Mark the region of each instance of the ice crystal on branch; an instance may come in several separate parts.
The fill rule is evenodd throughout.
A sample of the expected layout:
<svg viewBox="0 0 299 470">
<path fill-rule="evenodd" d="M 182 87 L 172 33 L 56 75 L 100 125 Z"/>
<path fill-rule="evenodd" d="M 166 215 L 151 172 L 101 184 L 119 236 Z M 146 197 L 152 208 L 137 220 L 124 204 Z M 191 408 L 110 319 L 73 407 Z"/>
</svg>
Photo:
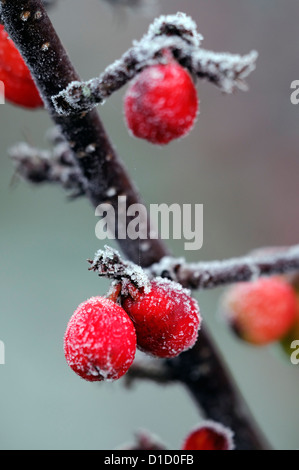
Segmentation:
<svg viewBox="0 0 299 470">
<path fill-rule="evenodd" d="M 150 46 L 150 42 L 153 38 L 161 36 L 177 36 L 183 38 L 187 43 L 196 47 L 200 47 L 203 37 L 197 30 L 197 26 L 193 19 L 182 12 L 178 12 L 177 14 L 173 15 L 163 15 L 155 19 L 149 27 L 148 31 L 143 37 L 140 42 L 147 43 L 148 47 Z M 133 45 L 138 45 L 138 42 L 133 42 Z"/>
<path fill-rule="evenodd" d="M 255 64 L 259 54 L 255 51 L 252 51 L 248 54 L 243 56 L 239 55 L 235 55 L 228 53 L 215 53 L 211 51 L 199 50 L 191 56 L 192 62 L 192 69 L 194 69 L 198 77 L 205 78 L 217 85 L 224 93 L 232 93 L 236 87 L 245 92 L 248 88 L 245 80 L 255 69 Z"/>
<path fill-rule="evenodd" d="M 165 61 L 164 51 L 168 49 L 178 62 L 189 70 L 194 77 L 205 79 L 218 86 L 223 92 L 230 93 L 237 88 L 246 90 L 245 78 L 254 70 L 258 54 L 255 50 L 244 56 L 236 54 L 211 52 L 200 48 L 203 37 L 198 32 L 195 22 L 184 13 L 179 12 L 175 15 L 160 16 L 150 26 L 147 33 L 138 41 L 133 41 L 133 47 L 126 52 L 103 72 L 100 76 L 85 82 L 76 81 L 69 84 L 67 88 L 63 90 L 58 94 L 52 97 L 52 101 L 57 113 L 63 115 L 74 114 L 90 110 L 98 104 L 103 103 L 114 92 L 118 90 L 139 73 L 147 66 Z"/>
<path fill-rule="evenodd" d="M 141 289 L 145 293 L 149 292 L 151 288 L 149 279 L 144 270 L 139 266 L 127 260 L 123 260 L 118 251 L 108 246 L 105 246 L 104 250 L 98 250 L 93 261 L 89 259 L 90 266 L 89 270 L 97 272 L 99 276 L 108 278 L 116 282 L 121 282 L 122 286 L 122 293 L 125 293 L 126 289 L 130 289 L 130 284 L 138 290 Z"/>
</svg>

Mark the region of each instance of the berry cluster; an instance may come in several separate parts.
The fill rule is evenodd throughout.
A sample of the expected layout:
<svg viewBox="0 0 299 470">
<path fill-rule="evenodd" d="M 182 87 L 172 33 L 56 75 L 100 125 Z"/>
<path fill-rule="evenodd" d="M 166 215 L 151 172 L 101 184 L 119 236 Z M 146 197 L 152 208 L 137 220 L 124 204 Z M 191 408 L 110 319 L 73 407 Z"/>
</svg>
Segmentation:
<svg viewBox="0 0 299 470">
<path fill-rule="evenodd" d="M 81 377 L 88 381 L 114 380 L 123 376 L 131 366 L 135 356 L 136 348 L 150 355 L 162 358 L 170 358 L 178 355 L 195 344 L 201 322 L 201 318 L 197 302 L 189 296 L 189 292 L 176 283 L 168 280 L 157 278 L 152 281 L 148 292 L 129 288 L 116 299 L 100 297 L 91 298 L 79 306 L 69 321 L 64 339 L 64 347 L 65 355 L 68 365 Z"/>
<path fill-rule="evenodd" d="M 173 59 L 168 59 L 167 63 L 153 65 L 148 67 L 141 72 L 132 83 L 127 91 L 124 101 L 124 109 L 126 122 L 129 129 L 134 136 L 138 138 L 144 139 L 154 144 L 164 145 L 175 139 L 185 136 L 189 133 L 194 125 L 198 112 L 198 101 L 196 89 L 193 81 L 187 70 L 181 66 Z"/>
<path fill-rule="evenodd" d="M 291 330 L 295 328 L 298 321 L 298 302 L 295 289 L 287 279 L 277 276 L 268 278 L 261 278 L 252 282 L 244 282 L 234 285 L 228 289 L 224 296 L 222 304 L 224 316 L 228 324 L 237 335 L 243 340 L 251 344 L 258 346 L 263 346 L 274 342 L 281 341 Z"/>
<path fill-rule="evenodd" d="M 40 108 L 44 106 L 38 90 L 33 80 L 30 72 L 18 50 L 6 32 L 3 25 L 0 24 L 0 81 L 3 82 L 5 90 L 5 98 L 10 102 L 16 105 L 31 109 Z"/>
</svg>

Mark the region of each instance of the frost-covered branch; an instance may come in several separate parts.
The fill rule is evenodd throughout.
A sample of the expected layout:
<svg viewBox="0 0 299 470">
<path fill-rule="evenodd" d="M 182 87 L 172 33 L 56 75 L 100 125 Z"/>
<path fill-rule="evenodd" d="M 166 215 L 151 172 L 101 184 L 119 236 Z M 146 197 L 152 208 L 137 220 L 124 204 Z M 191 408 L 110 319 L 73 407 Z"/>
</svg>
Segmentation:
<svg viewBox="0 0 299 470">
<path fill-rule="evenodd" d="M 231 93 L 235 88 L 247 89 L 245 79 L 254 69 L 257 56 L 256 50 L 244 56 L 227 53 L 217 53 L 205 50 L 200 47 L 202 36 L 197 32 L 196 25 L 191 18 L 182 13 L 176 15 L 162 16 L 154 21 L 149 30 L 139 42 L 135 41 L 132 48 L 127 51 L 122 57 L 107 68 L 100 76 L 84 82 L 76 81 L 70 83 L 66 88 L 52 98 L 57 113 L 66 115 L 89 110 L 98 104 L 102 103 L 114 92 L 118 90 L 150 64 L 164 61 L 164 51 L 169 50 L 179 63 L 188 68 L 192 76 L 207 80 L 216 85 L 224 92 Z"/>
<path fill-rule="evenodd" d="M 18 143 L 9 150 L 9 154 L 15 164 L 16 174 L 26 181 L 36 184 L 45 183 L 51 183 L 60 184 L 65 190 L 70 191 L 70 197 L 72 198 L 84 195 L 86 192 L 86 182 L 82 177 L 82 173 L 74 161 L 73 155 L 66 142 L 61 142 L 54 147 L 53 151 L 37 149 L 25 143 Z"/>
<path fill-rule="evenodd" d="M 96 254 L 93 261 L 89 260 L 91 265 L 90 270 L 95 272 L 100 276 L 119 281 L 123 278 L 130 280 L 137 287 L 145 287 L 148 279 L 155 277 L 167 278 L 179 283 L 186 288 L 193 289 L 208 289 L 239 282 L 252 281 L 263 276 L 269 276 L 279 274 L 290 274 L 299 272 L 299 245 L 295 245 L 290 247 L 285 247 L 261 248 L 246 256 L 219 261 L 213 261 L 193 263 L 188 263 L 182 258 L 177 259 L 169 256 L 162 258 L 160 262 L 152 265 L 151 268 L 143 269 L 139 266 L 125 260 L 121 256 L 117 251 L 107 246 L 103 250 L 99 250 Z"/>
<path fill-rule="evenodd" d="M 161 261 L 150 268 L 152 275 L 166 277 L 180 283 L 184 286 L 193 289 L 204 289 L 215 288 L 220 286 L 243 281 L 250 281 L 262 276 L 269 275 L 290 273 L 299 270 L 299 245 L 286 248 L 278 248 L 259 250 L 247 256 L 220 261 L 215 261 L 192 263 L 187 263 L 183 258 L 177 259 L 170 257 L 165 257 Z"/>
</svg>

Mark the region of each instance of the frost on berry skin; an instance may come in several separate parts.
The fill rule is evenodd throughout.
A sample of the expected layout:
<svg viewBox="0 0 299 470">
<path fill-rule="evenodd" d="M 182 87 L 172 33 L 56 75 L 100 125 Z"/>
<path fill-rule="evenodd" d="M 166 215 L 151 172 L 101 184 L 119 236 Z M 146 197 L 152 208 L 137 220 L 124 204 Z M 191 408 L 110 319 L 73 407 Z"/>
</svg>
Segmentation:
<svg viewBox="0 0 299 470">
<path fill-rule="evenodd" d="M 168 358 L 175 357 L 184 351 L 191 348 L 195 344 L 201 323 L 201 318 L 198 303 L 190 296 L 190 292 L 174 282 L 166 279 L 156 278 L 151 283 L 151 289 L 149 293 L 142 293 L 133 299 L 129 296 L 123 299 L 122 306 L 132 320 L 136 329 L 138 349 L 150 355 L 162 358 Z"/>
<path fill-rule="evenodd" d="M 68 324 L 64 339 L 64 350 L 66 359 L 68 364 L 79 376 L 88 381 L 116 380 L 123 376 L 128 370 L 134 360 L 136 351 L 136 333 L 132 322 L 122 308 L 107 298 L 99 297 L 94 297 L 81 304 L 74 313 Z"/>
<path fill-rule="evenodd" d="M 199 426 L 193 429 L 188 435 L 183 443 L 182 450 L 234 450 L 234 446 L 233 435 L 232 431 L 228 428 L 219 423 L 212 421 L 205 421 Z"/>
<path fill-rule="evenodd" d="M 41 98 L 38 90 L 34 82 L 30 72 L 20 53 L 6 32 L 3 25 L 0 25 L 0 80 L 4 83 L 5 91 L 5 99 L 11 103 L 30 109 L 40 108 L 44 106 L 43 100 Z"/>
<path fill-rule="evenodd" d="M 232 286 L 225 294 L 223 298 L 222 305 L 223 315 L 236 334 L 245 341 L 252 344 L 261 346 L 266 345 L 279 340 L 286 335 L 296 320 L 297 312 L 297 304 L 295 291 L 285 279 L 281 277 L 273 277 L 269 278 L 261 278 L 251 282 L 244 282 Z"/>
<path fill-rule="evenodd" d="M 158 64 L 150 66 L 145 69 L 134 79 L 125 96 L 124 103 L 125 118 L 129 129 L 134 136 L 138 138 L 144 139 L 154 144 L 163 145 L 167 144 L 174 139 L 182 137 L 188 134 L 194 125 L 199 110 L 199 106 L 196 88 L 188 71 L 182 67 L 174 60 L 166 64 Z"/>
</svg>

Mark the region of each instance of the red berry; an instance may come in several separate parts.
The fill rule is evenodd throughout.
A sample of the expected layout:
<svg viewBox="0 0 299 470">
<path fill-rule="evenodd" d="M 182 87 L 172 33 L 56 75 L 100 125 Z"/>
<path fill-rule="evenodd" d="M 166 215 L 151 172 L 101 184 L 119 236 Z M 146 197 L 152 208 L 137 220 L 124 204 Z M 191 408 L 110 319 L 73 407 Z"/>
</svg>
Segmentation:
<svg viewBox="0 0 299 470">
<path fill-rule="evenodd" d="M 134 327 L 131 321 L 123 309 L 112 301 L 102 297 L 93 297 L 80 305 L 74 313 L 68 324 L 64 339 L 64 346 L 65 356 L 68 364 L 79 376 L 88 381 L 116 380 L 125 374 L 131 365 L 134 359 L 136 351 L 136 335 Z"/>
<path fill-rule="evenodd" d="M 15 45 L 6 32 L 3 25 L 0 25 L 0 79 L 3 83 L 5 88 L 5 98 L 11 103 L 28 108 L 39 108 L 44 106 L 38 90 L 33 80 L 30 72 L 27 66 Z"/>
<path fill-rule="evenodd" d="M 233 450 L 234 446 L 233 441 L 232 434 L 231 430 L 218 423 L 212 421 L 208 421 L 196 428 L 188 435 L 183 444 L 182 450 Z"/>
<path fill-rule="evenodd" d="M 196 341 L 201 321 L 199 309 L 197 302 L 189 295 L 189 291 L 185 290 L 177 283 L 164 279 L 158 278 L 151 282 L 151 290 L 147 293 L 140 293 L 134 298 L 128 296 L 124 298 L 122 304 L 124 309 L 132 319 L 137 333 L 137 347 L 141 350 L 151 355 L 161 357 L 175 357 L 185 350 L 191 348 Z"/>
<path fill-rule="evenodd" d="M 174 139 L 182 137 L 189 133 L 193 126 L 197 116 L 198 110 L 198 101 L 196 89 L 193 81 L 187 70 L 174 61 L 164 64 L 159 64 L 147 67 L 136 77 L 127 91 L 124 102 L 124 108 L 127 125 L 135 137 L 144 139 L 154 144 L 166 144 Z"/>
<path fill-rule="evenodd" d="M 253 282 L 246 282 L 234 285 L 229 289 L 224 297 L 224 314 L 229 323 L 234 330 L 243 340 L 256 345 L 264 345 L 281 339 L 290 330 L 296 319 L 297 305 L 295 291 L 284 278 L 276 277 L 271 278 L 261 278 Z"/>
</svg>

